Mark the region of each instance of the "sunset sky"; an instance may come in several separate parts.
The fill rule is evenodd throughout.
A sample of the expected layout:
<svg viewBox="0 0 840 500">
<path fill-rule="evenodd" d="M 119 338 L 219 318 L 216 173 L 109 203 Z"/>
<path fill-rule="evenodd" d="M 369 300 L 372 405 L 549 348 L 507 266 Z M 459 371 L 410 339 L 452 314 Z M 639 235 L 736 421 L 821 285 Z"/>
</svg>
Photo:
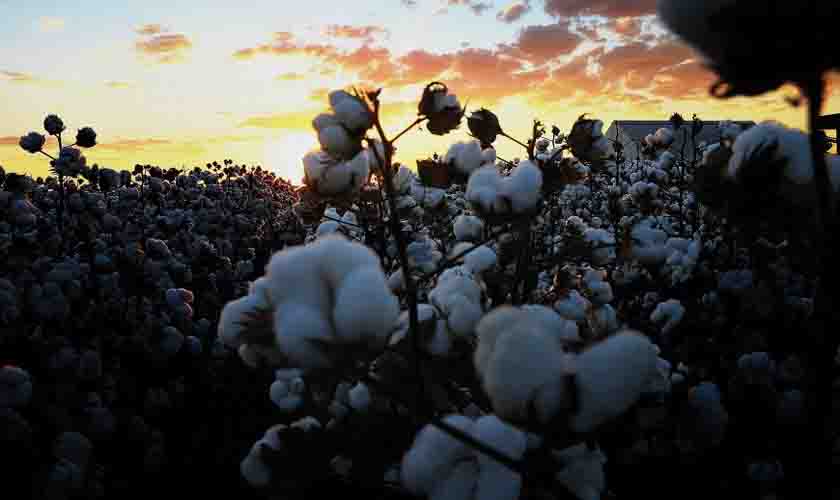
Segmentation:
<svg viewBox="0 0 840 500">
<path fill-rule="evenodd" d="M 42 121 L 49 112 L 61 115 L 72 137 L 78 127 L 93 126 L 99 134 L 100 145 L 86 153 L 89 163 L 124 169 L 140 163 L 182 167 L 228 158 L 250 164 L 260 164 L 296 181 L 301 178 L 300 156 L 317 143 L 309 121 L 327 106 L 327 91 L 352 85 L 384 88 L 386 128 L 393 133 L 413 119 L 423 85 L 432 80 L 444 81 L 470 108 L 489 107 L 500 116 L 505 131 L 524 138 L 534 117 L 567 131 L 577 116 L 585 111 L 609 124 L 613 119 L 667 119 L 674 111 L 707 119 L 778 120 L 795 127 L 804 127 L 804 108 L 792 108 L 783 97 L 797 95 L 791 87 L 758 98 L 715 101 L 706 92 L 714 79 L 689 48 L 677 42 L 655 21 L 655 0 L 520 0 L 509 3 L 497 0 L 262 1 L 142 1 L 16 2 L 0 0 L 0 164 L 10 171 L 47 172 L 46 157 L 27 154 L 17 146 L 19 137 L 31 130 L 43 132 Z M 414 167 L 414 159 L 444 152 L 454 140 L 467 138 L 465 122 L 458 132 L 439 138 L 420 130 L 407 135 L 398 145 L 398 159 Z M 840 85 L 833 85 L 826 112 L 840 112 Z M 499 156 L 508 158 L 524 154 L 510 142 L 498 142 Z"/>
</svg>

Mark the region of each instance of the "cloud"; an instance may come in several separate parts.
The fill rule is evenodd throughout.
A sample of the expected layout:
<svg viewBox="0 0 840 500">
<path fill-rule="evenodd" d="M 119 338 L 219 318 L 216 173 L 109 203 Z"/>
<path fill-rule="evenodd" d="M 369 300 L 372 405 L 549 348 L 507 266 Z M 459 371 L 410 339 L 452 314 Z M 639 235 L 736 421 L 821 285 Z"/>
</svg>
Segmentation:
<svg viewBox="0 0 840 500">
<path fill-rule="evenodd" d="M 118 89 L 122 89 L 129 88 L 132 86 L 130 83 L 122 81 L 107 81 L 103 83 L 105 84 L 104 85 L 110 88 Z"/>
<path fill-rule="evenodd" d="M 514 44 L 503 46 L 502 52 L 528 61 L 533 64 L 542 64 L 557 57 L 570 54 L 577 48 L 582 41 L 581 37 L 570 30 L 570 25 L 568 21 L 563 21 L 550 25 L 532 25 L 521 29 Z"/>
<path fill-rule="evenodd" d="M 416 7 L 418 1 L 414 0 L 400 0 L 403 6 L 411 8 Z"/>
<path fill-rule="evenodd" d="M 545 12 L 550 15 L 560 17 L 566 17 L 589 14 L 611 17 L 636 16 L 655 14 L 657 0 L 545 0 Z"/>
<path fill-rule="evenodd" d="M 53 17 L 42 17 L 38 19 L 37 25 L 40 31 L 46 33 L 60 31 L 65 27 L 65 20 L 61 18 Z"/>
<path fill-rule="evenodd" d="M 517 0 L 499 11 L 496 16 L 499 21 L 506 23 L 512 23 L 517 21 L 525 14 L 531 10 L 530 0 Z"/>
<path fill-rule="evenodd" d="M 278 130 L 303 129 L 311 128 L 311 124 L 312 120 L 316 114 L 311 110 L 287 112 L 253 116 L 246 119 L 237 125 L 240 128 L 258 128 Z"/>
<path fill-rule="evenodd" d="M 334 24 L 325 27 L 323 31 L 324 35 L 336 38 L 358 39 L 362 40 L 371 41 L 378 36 L 386 36 L 390 33 L 384 27 L 370 25 L 366 26 L 339 25 Z"/>
<path fill-rule="evenodd" d="M 14 146 L 19 147 L 20 136 L 0 136 L 0 147 L 10 146 Z"/>
<path fill-rule="evenodd" d="M 627 44 L 616 48 L 604 54 L 597 59 L 602 68 L 601 77 L 606 80 L 613 82 L 623 82 L 626 87 L 634 90 L 648 88 L 656 75 L 666 68 L 673 67 L 695 57 L 694 51 L 688 46 L 676 41 L 669 41 L 650 46 L 640 42 Z"/>
<path fill-rule="evenodd" d="M 145 24 L 135 29 L 135 32 L 140 35 L 155 35 L 160 34 L 168 30 L 159 24 Z"/>
<path fill-rule="evenodd" d="M 40 80 L 32 75 L 31 74 L 13 71 L 0 70 L 0 75 L 9 81 L 14 83 L 25 84 L 30 84 L 39 82 Z"/>
<path fill-rule="evenodd" d="M 162 33 L 163 28 L 159 25 L 153 24 L 143 26 L 136 31 L 146 38 L 136 41 L 135 44 L 135 49 L 140 55 L 150 57 L 154 59 L 159 63 L 175 63 L 183 61 L 185 54 L 193 47 L 192 43 L 186 35 L 179 33 Z"/>
<path fill-rule="evenodd" d="M 141 151 L 145 148 L 159 146 L 170 146 L 175 144 L 173 141 L 165 139 L 145 138 L 147 139 L 127 139 L 104 143 L 97 144 L 97 150 L 120 151 Z"/>
<path fill-rule="evenodd" d="M 300 73 L 290 72 L 286 72 L 288 73 L 283 73 L 277 76 L 274 80 L 283 81 L 297 81 L 305 79 L 306 75 Z"/>
<path fill-rule="evenodd" d="M 492 8 L 492 3 L 479 0 L 447 0 L 447 6 L 465 6 L 472 10 L 474 14 L 479 15 Z"/>
</svg>

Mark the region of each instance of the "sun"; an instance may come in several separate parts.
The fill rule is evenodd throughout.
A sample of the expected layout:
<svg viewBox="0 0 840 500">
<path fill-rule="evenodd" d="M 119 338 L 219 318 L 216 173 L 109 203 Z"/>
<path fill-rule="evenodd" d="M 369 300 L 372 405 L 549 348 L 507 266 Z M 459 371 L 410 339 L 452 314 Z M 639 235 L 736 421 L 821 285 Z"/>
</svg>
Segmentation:
<svg viewBox="0 0 840 500">
<path fill-rule="evenodd" d="M 263 164 L 278 175 L 297 184 L 302 182 L 303 174 L 302 158 L 308 152 L 318 146 L 317 140 L 313 132 L 289 132 L 279 137 L 266 139 L 264 150 L 264 159 Z"/>
</svg>

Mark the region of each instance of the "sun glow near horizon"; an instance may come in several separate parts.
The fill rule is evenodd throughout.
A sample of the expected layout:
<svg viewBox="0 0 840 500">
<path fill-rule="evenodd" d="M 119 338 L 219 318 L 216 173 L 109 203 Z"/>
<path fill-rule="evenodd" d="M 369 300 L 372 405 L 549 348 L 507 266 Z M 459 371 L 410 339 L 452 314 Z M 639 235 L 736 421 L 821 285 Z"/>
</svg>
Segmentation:
<svg viewBox="0 0 840 500">
<path fill-rule="evenodd" d="M 294 183 L 301 182 L 303 175 L 302 159 L 306 153 L 318 147 L 317 139 L 312 132 L 294 131 L 275 137 L 267 138 L 264 145 L 263 161 L 265 168 Z"/>
</svg>

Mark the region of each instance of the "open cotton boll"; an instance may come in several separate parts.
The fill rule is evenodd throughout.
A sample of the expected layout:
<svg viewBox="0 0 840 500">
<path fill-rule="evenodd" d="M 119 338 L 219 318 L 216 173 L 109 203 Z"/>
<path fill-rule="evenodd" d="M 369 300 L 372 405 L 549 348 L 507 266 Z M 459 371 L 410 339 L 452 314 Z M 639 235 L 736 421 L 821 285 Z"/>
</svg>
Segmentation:
<svg viewBox="0 0 840 500">
<path fill-rule="evenodd" d="M 660 265 L 668 256 L 666 247 L 665 246 L 668 236 L 665 231 L 653 227 L 654 222 L 650 219 L 646 219 L 633 226 L 631 231 L 631 235 L 633 242 L 631 249 L 631 254 L 632 258 L 637 260 L 644 265 Z"/>
<path fill-rule="evenodd" d="M 580 405 L 577 413 L 570 418 L 570 428 L 576 432 L 589 432 L 608 420 L 620 415 L 637 401 L 651 377 L 657 372 L 657 356 L 652 343 L 640 333 L 628 330 L 616 334 L 580 353 L 577 358 L 575 377 Z"/>
<path fill-rule="evenodd" d="M 587 318 L 587 312 L 592 304 L 576 290 L 572 289 L 554 303 L 554 309 L 564 318 L 573 321 L 585 321 Z"/>
<path fill-rule="evenodd" d="M 348 394 L 351 408 L 359 412 L 364 412 L 368 410 L 372 402 L 372 397 L 369 388 L 363 383 L 360 382 L 351 388 Z"/>
<path fill-rule="evenodd" d="M 772 160 L 783 162 L 784 166 L 783 171 L 786 178 L 796 184 L 806 184 L 812 182 L 814 173 L 809 137 L 801 131 L 790 129 L 778 123 L 772 122 L 764 122 L 749 129 L 738 136 L 732 147 L 733 154 L 729 161 L 727 172 L 730 178 L 737 179 L 742 168 L 767 168 L 762 164 L 751 164 L 750 160 L 755 158 L 772 148 L 776 148 L 772 155 Z"/>
<path fill-rule="evenodd" d="M 470 176 L 467 184 L 466 197 L 471 204 L 484 212 L 491 213 L 497 208 L 497 201 L 501 210 L 505 210 L 498 198 L 501 180 L 501 176 L 497 168 L 494 165 L 482 167 L 473 172 Z"/>
<path fill-rule="evenodd" d="M 353 131 L 358 132 L 366 130 L 373 125 L 373 115 L 364 103 L 358 98 L 342 90 L 338 90 L 330 92 L 329 97 L 330 104 L 337 119 L 349 129 Z"/>
<path fill-rule="evenodd" d="M 394 187 L 398 194 L 408 194 L 413 184 L 417 183 L 417 179 L 415 175 L 410 169 L 403 165 L 401 165 L 397 173 L 394 177 Z"/>
<path fill-rule="evenodd" d="M 305 382 L 299 376 L 290 380 L 279 379 L 274 381 L 270 387 L 270 398 L 275 405 L 280 409 L 288 412 L 297 410 L 303 405 L 304 401 Z"/>
<path fill-rule="evenodd" d="M 663 335 L 666 335 L 680 324 L 685 313 L 685 307 L 681 304 L 679 300 L 674 299 L 670 299 L 658 304 L 650 316 L 650 320 L 657 323 L 665 322 L 661 331 Z"/>
<path fill-rule="evenodd" d="M 162 353 L 167 357 L 173 356 L 179 352 L 184 343 L 185 339 L 183 335 L 175 328 L 171 326 L 168 326 L 163 329 L 162 338 L 159 344 L 159 347 Z"/>
<path fill-rule="evenodd" d="M 689 391 L 688 404 L 692 411 L 689 423 L 694 434 L 696 443 L 704 446 L 717 446 L 722 441 L 728 425 L 729 416 L 722 404 L 720 390 L 715 383 L 707 382 L 702 382 Z"/>
<path fill-rule="evenodd" d="M 435 242 L 428 237 L 422 236 L 421 238 L 409 244 L 406 249 L 407 258 L 411 267 L 425 273 L 430 273 L 435 271 L 443 255 L 437 250 Z"/>
<path fill-rule="evenodd" d="M 0 408 L 21 408 L 27 405 L 32 398 L 33 386 L 31 377 L 27 371 L 15 366 L 6 365 L 0 368 Z"/>
<path fill-rule="evenodd" d="M 379 258 L 373 250 L 362 244 L 351 241 L 340 235 L 334 235 L 319 240 L 303 248 L 300 257 L 312 262 L 317 270 L 314 276 L 318 276 L 326 281 L 331 289 L 337 289 L 346 276 L 355 269 L 365 267 L 381 269 Z M 276 273 L 268 273 L 272 277 L 276 277 L 282 280 L 290 277 L 290 273 L 297 274 L 296 270 L 287 268 L 294 263 L 290 261 L 284 263 L 278 260 Z M 289 290 L 286 294 L 278 295 L 276 290 L 272 290 L 272 298 L 278 301 L 288 298 L 297 298 L 301 296 L 299 288 L 298 290 Z M 324 286 L 309 276 L 308 280 L 313 282 L 319 287 Z M 284 285 L 281 281 L 278 285 Z M 319 293 L 318 297 L 324 297 Z M 280 266 L 284 267 L 281 272 Z"/>
<path fill-rule="evenodd" d="M 605 265 L 612 261 L 616 258 L 615 237 L 606 230 L 598 228 L 586 228 L 583 233 L 584 240 L 591 245 L 593 249 L 592 254 L 592 263 L 595 265 Z"/>
<path fill-rule="evenodd" d="M 555 335 L 562 344 L 576 343 L 581 341 L 578 325 L 574 322 L 564 318 L 554 310 L 546 306 L 530 304 L 522 306 L 522 310 L 526 312 L 535 320 L 540 322 L 544 327 L 548 331 Z"/>
<path fill-rule="evenodd" d="M 447 475 L 459 461 L 470 457 L 471 451 L 465 444 L 446 433 L 431 425 L 426 425 L 416 436 L 410 449 L 402 458 L 400 471 L 402 484 L 411 492 L 418 495 L 427 495 L 432 492 L 439 481 Z M 474 423 L 471 419 L 461 415 L 449 415 L 443 419 L 444 422 L 464 432 L 469 433 Z"/>
<path fill-rule="evenodd" d="M 476 452 L 478 460 L 479 470 L 475 494 L 475 500 L 515 500 L 519 498 L 522 480 L 521 475 L 492 458 L 480 452 Z M 475 422 L 472 432 L 475 438 L 515 460 L 520 460 L 527 449 L 527 439 L 525 433 L 502 421 L 496 415 L 488 415 L 480 418 Z"/>
<path fill-rule="evenodd" d="M 476 216 L 463 214 L 456 217 L 453 226 L 453 228 L 456 240 L 461 241 L 471 241 L 475 242 L 480 241 L 483 236 L 484 228 L 484 224 L 482 220 Z"/>
<path fill-rule="evenodd" d="M 340 288 L 336 292 L 335 303 L 333 313 L 333 321 L 336 326 L 336 332 L 343 341 L 350 342 L 361 341 L 365 335 L 373 335 L 378 340 L 384 342 L 386 335 L 393 327 L 399 315 L 399 302 L 387 287 L 383 273 L 379 268 L 364 267 L 356 270 L 345 277 Z"/>
<path fill-rule="evenodd" d="M 495 162 L 495 150 L 492 148 L 488 148 L 492 153 L 492 160 L 490 153 L 485 154 L 481 147 L 480 141 L 476 140 L 461 142 L 457 142 L 451 145 L 444 158 L 444 163 L 452 163 L 458 172 L 468 176 L 474 171 L 486 163 Z"/>
<path fill-rule="evenodd" d="M 285 302 L 277 305 L 274 314 L 275 345 L 290 362 L 294 366 L 307 370 L 314 370 L 326 368 L 331 365 L 330 356 L 323 350 L 326 344 L 335 342 L 331 325 L 321 311 L 303 303 Z"/>
<path fill-rule="evenodd" d="M 483 386 L 493 404 L 494 411 L 502 418 L 512 421 L 527 421 L 532 408 L 536 410 L 536 417 L 542 422 L 548 422 L 562 407 L 570 405 L 569 395 L 561 381 L 569 366 L 569 362 L 556 335 L 546 329 L 543 322 L 533 317 L 525 310 L 501 306 L 483 317 L 476 328 L 479 344 L 474 355 L 474 362 Z"/>
<path fill-rule="evenodd" d="M 219 337 L 226 346 L 233 348 L 238 348 L 242 342 L 241 336 L 244 330 L 243 323 L 246 321 L 247 315 L 256 313 L 262 304 L 262 302 L 258 296 L 252 294 L 227 303 L 222 309 L 219 321 Z"/>
<path fill-rule="evenodd" d="M 553 455 L 563 466 L 561 470 L 555 474 L 555 478 L 580 500 L 600 500 L 606 488 L 606 477 L 604 471 L 604 465 L 607 459 L 603 452 L 598 448 L 590 450 L 587 445 L 582 443 L 559 451 L 553 451 Z"/>
<path fill-rule="evenodd" d="M 512 211 L 515 213 L 524 213 L 533 211 L 536 207 L 541 195 L 542 183 L 543 182 L 541 169 L 531 161 L 525 160 L 512 170 L 510 175 L 502 180 L 500 191 L 500 195 L 510 200 Z"/>
<path fill-rule="evenodd" d="M 463 257 L 464 263 L 464 267 L 474 273 L 479 274 L 484 272 L 490 269 L 496 265 L 498 259 L 495 251 L 485 245 L 480 246 Z"/>
</svg>

